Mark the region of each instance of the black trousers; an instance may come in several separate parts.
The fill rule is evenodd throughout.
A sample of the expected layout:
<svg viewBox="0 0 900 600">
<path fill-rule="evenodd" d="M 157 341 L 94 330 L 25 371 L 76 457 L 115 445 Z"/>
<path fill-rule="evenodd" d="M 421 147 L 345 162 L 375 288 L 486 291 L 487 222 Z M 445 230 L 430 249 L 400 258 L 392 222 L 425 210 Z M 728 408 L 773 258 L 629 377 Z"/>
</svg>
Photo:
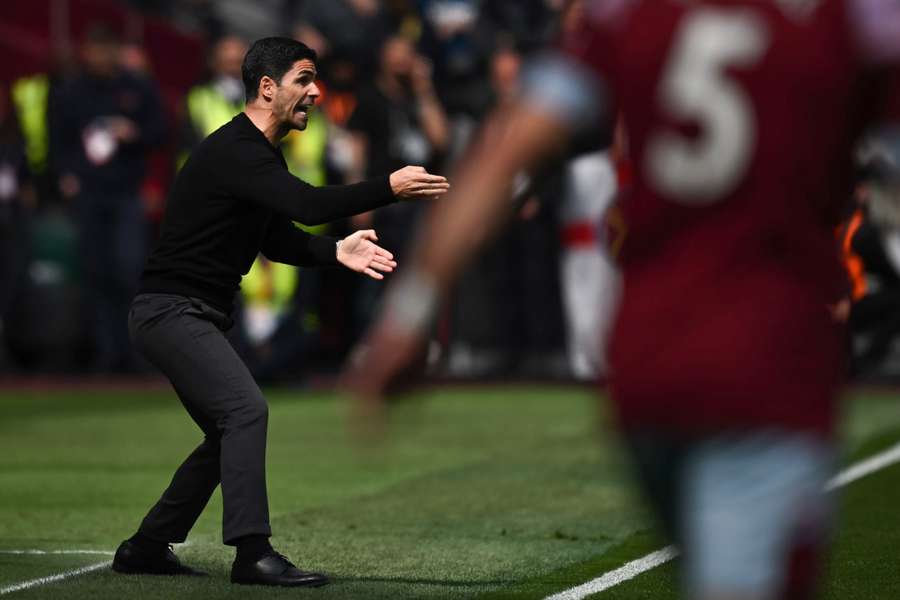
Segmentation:
<svg viewBox="0 0 900 600">
<path fill-rule="evenodd" d="M 141 294 L 134 299 L 129 315 L 129 331 L 135 347 L 169 378 L 186 410 L 204 433 L 205 438 L 176 471 L 169 486 L 143 520 L 139 531 L 151 539 L 166 543 L 183 541 L 206 505 L 214 489 L 221 483 L 223 499 L 223 542 L 233 545 L 238 537 L 252 534 L 271 535 L 265 477 L 265 461 L 268 408 L 259 386 L 223 334 L 233 323 L 228 316 L 199 299 L 167 294 Z"/>
</svg>

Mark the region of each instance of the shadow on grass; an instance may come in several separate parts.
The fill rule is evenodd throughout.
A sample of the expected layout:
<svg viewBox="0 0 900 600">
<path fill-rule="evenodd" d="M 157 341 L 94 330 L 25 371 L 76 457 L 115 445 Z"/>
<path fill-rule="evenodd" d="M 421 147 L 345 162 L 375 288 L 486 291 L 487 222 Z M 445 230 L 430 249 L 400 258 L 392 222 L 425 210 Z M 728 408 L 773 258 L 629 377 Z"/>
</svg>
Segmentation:
<svg viewBox="0 0 900 600">
<path fill-rule="evenodd" d="M 349 583 L 382 583 L 416 585 L 430 585 L 452 587 L 481 587 L 490 586 L 513 585 L 520 582 L 517 580 L 479 580 L 469 581 L 449 580 L 417 578 L 369 577 L 332 577 L 331 579 L 333 584 Z"/>
</svg>

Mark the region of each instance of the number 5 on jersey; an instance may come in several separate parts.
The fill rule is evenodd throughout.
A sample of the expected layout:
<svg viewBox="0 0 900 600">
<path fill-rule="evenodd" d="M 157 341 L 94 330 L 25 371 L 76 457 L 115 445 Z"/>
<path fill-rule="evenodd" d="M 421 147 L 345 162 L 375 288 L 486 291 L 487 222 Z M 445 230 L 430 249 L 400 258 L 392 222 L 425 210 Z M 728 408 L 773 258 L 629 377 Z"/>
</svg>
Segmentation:
<svg viewBox="0 0 900 600">
<path fill-rule="evenodd" d="M 663 111 L 677 120 L 698 123 L 701 132 L 698 138 L 691 139 L 672 131 L 656 132 L 648 141 L 644 167 L 647 179 L 663 196 L 680 203 L 692 205 L 710 205 L 724 198 L 740 184 L 751 161 L 756 141 L 756 122 L 752 102 L 740 85 L 728 77 L 726 70 L 733 67 L 749 67 L 757 63 L 765 53 L 769 42 L 765 24 L 750 11 L 743 9 L 699 9 L 687 15 L 675 39 L 673 51 L 660 84 L 658 100 Z"/>
</svg>

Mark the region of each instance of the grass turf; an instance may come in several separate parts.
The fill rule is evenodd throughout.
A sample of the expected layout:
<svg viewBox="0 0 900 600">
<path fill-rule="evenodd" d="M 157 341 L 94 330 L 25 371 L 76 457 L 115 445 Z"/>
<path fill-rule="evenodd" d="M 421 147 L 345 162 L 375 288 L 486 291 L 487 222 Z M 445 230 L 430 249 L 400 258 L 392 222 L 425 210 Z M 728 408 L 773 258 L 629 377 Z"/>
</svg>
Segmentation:
<svg viewBox="0 0 900 600">
<path fill-rule="evenodd" d="M 325 570 L 336 579 L 333 585 L 315 590 L 272 590 L 232 586 L 226 581 L 232 553 L 220 543 L 221 502 L 218 492 L 179 554 L 185 561 L 208 570 L 213 577 L 201 580 L 117 576 L 105 570 L 19 592 L 13 597 L 96 598 L 272 598 L 304 596 L 320 598 L 537 598 L 578 584 L 658 547 L 646 512 L 632 490 L 615 438 L 605 426 L 605 411 L 588 390 L 546 389 L 440 391 L 403 406 L 394 413 L 387 438 L 381 443 L 356 443 L 346 432 L 342 405 L 331 395 L 271 391 L 268 477 L 275 546 L 305 567 Z M 0 587 L 101 562 L 105 557 L 93 555 L 4 555 L 10 549 L 112 549 L 128 535 L 167 483 L 175 467 L 201 437 L 170 392 L 127 393 L 0 393 Z M 869 590 L 867 597 L 880 597 L 898 553 L 886 554 L 877 570 L 865 556 L 869 547 L 892 552 L 898 527 L 887 528 L 877 519 L 889 517 L 900 496 L 900 474 L 887 470 L 847 491 L 846 526 L 835 552 L 828 597 L 853 598 L 847 590 Z M 860 396 L 849 407 L 845 439 L 851 456 L 875 449 L 900 428 L 900 398 L 885 394 Z M 674 598 L 671 568 L 663 566 L 603 595 L 612 598 Z M 867 508 L 873 499 L 880 499 L 881 512 Z"/>
</svg>

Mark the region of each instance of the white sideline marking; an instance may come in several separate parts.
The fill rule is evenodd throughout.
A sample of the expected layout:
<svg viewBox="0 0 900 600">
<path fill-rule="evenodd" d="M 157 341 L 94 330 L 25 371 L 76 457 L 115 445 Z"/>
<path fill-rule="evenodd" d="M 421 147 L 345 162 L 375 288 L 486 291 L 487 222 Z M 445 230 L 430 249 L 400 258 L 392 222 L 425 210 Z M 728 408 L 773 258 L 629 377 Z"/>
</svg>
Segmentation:
<svg viewBox="0 0 900 600">
<path fill-rule="evenodd" d="M 0 595 L 6 594 L 47 584 L 82 575 L 111 566 L 112 561 L 104 561 L 69 571 L 49 576 L 26 581 L 0 588 Z M 94 554 L 110 555 L 114 552 L 90 550 L 57 550 L 53 551 L 33 550 L 10 550 L 8 551 L 0 551 L 0 553 L 11 554 Z M 191 545 L 191 540 L 180 544 L 175 544 L 175 548 L 182 548 Z"/>
<path fill-rule="evenodd" d="M 641 558 L 628 563 L 623 566 L 586 583 L 553 595 L 544 600 L 579 600 L 588 596 L 613 587 L 659 565 L 663 564 L 675 557 L 678 553 L 674 546 L 670 545 L 649 554 Z"/>
<path fill-rule="evenodd" d="M 857 463 L 846 469 L 831 479 L 825 486 L 825 491 L 830 491 L 842 487 L 877 471 L 887 467 L 900 461 L 900 442 L 887 449 Z"/>
<path fill-rule="evenodd" d="M 606 590 L 629 580 L 674 558 L 678 553 L 674 546 L 668 546 L 629 563 L 588 582 L 547 597 L 545 600 L 579 600 Z M 842 471 L 826 483 L 824 490 L 829 492 L 842 487 L 887 467 L 900 462 L 900 442 L 893 446 L 855 464 Z"/>
<path fill-rule="evenodd" d="M 113 551 L 89 550 L 39 550 L 30 549 L 26 550 L 0 550 L 0 554 L 15 555 L 113 555 Z"/>
<path fill-rule="evenodd" d="M 46 577 L 26 581 L 5 587 L 0 588 L 0 595 L 11 593 L 70 578 L 102 569 L 107 568 L 111 565 L 111 561 L 104 561 L 69 571 Z"/>
</svg>

